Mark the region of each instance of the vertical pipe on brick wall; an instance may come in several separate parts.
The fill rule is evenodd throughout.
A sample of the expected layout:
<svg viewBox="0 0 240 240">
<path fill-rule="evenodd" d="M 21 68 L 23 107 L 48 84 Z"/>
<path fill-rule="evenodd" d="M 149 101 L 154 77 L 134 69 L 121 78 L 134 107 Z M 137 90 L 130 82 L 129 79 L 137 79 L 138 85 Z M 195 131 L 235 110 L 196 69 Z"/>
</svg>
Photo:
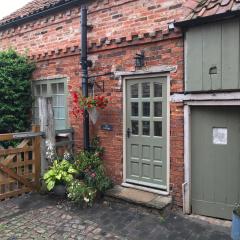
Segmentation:
<svg viewBox="0 0 240 240">
<path fill-rule="evenodd" d="M 81 57 L 82 77 L 82 93 L 83 97 L 88 97 L 88 72 L 87 45 L 87 8 L 84 4 L 81 8 Z M 83 120 L 83 132 L 84 144 L 84 148 L 85 150 L 89 150 L 90 145 L 89 140 L 89 115 L 87 110 L 84 111 Z"/>
</svg>

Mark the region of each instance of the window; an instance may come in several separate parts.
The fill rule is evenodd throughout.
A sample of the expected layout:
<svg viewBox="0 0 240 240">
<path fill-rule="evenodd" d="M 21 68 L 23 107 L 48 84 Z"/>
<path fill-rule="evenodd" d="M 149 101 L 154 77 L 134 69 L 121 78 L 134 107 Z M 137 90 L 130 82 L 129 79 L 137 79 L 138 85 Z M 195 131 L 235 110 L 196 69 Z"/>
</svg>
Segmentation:
<svg viewBox="0 0 240 240">
<path fill-rule="evenodd" d="M 33 122 L 35 123 L 39 123 L 39 108 L 38 104 L 37 97 L 52 97 L 53 101 L 53 106 L 55 125 L 55 129 L 58 130 L 66 129 L 68 128 L 67 123 L 67 93 L 66 89 L 67 87 L 66 83 L 66 79 L 55 79 L 53 80 L 44 80 L 34 81 L 32 85 L 33 87 L 33 93 L 35 101 L 34 100 L 33 115 Z"/>
</svg>

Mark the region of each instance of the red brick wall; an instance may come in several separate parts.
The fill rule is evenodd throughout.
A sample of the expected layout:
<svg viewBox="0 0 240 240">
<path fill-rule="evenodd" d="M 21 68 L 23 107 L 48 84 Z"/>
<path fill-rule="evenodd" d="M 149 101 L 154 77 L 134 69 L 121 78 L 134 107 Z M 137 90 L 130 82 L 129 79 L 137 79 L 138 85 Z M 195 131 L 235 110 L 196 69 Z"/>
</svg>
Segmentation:
<svg viewBox="0 0 240 240">
<path fill-rule="evenodd" d="M 171 74 L 171 93 L 183 92 L 183 40 L 180 32 L 176 31 L 171 33 L 167 32 L 168 22 L 182 18 L 186 14 L 186 10 L 182 5 L 185 0 L 171 0 L 167 1 L 161 0 L 117 0 L 113 1 L 104 0 L 96 2 L 89 6 L 89 22 L 94 26 L 89 35 L 89 54 L 94 64 L 90 74 L 97 74 L 116 70 L 127 71 L 134 69 L 134 57 L 137 52 L 145 51 L 147 66 L 168 65 L 176 66 L 177 70 Z M 15 29 L 0 32 L 1 50 L 11 46 L 22 52 L 28 49 L 28 54 L 37 64 L 37 69 L 34 75 L 34 80 L 48 77 L 63 76 L 67 77 L 69 90 L 80 86 L 79 48 L 80 41 L 79 22 L 79 9 L 75 8 L 52 16 L 47 16 L 37 21 L 28 23 Z M 98 124 L 92 127 L 92 133 L 100 136 L 102 145 L 106 150 L 104 158 L 105 164 L 109 174 L 116 183 L 121 183 L 123 175 L 122 130 L 123 117 L 122 112 L 122 90 L 118 80 L 108 76 L 96 79 L 98 82 L 105 81 L 105 95 L 111 96 L 112 104 L 101 114 L 101 118 Z M 183 108 L 180 104 L 171 104 L 171 167 L 170 180 L 175 201 L 178 205 L 182 205 L 181 188 L 183 181 Z M 75 119 L 71 113 L 72 107 L 70 96 L 69 100 L 69 122 L 75 129 L 75 143 L 78 150 L 82 145 L 82 130 L 81 119 Z M 113 125 L 113 132 L 100 131 L 100 125 L 104 123 Z"/>
</svg>

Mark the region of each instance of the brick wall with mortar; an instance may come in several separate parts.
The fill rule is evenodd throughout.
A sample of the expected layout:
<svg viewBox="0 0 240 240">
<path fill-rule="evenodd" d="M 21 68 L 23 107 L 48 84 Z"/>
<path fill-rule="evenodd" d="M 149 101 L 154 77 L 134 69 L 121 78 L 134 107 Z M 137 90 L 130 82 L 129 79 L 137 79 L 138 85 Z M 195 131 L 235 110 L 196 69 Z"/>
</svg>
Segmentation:
<svg viewBox="0 0 240 240">
<path fill-rule="evenodd" d="M 169 65 L 177 66 L 177 70 L 171 74 L 171 93 L 183 92 L 183 41 L 181 33 L 177 30 L 173 32 L 168 32 L 168 22 L 184 18 L 187 13 L 186 9 L 183 5 L 185 1 L 167 0 L 120 0 L 110 1 L 96 1 L 89 6 L 89 23 L 94 27 L 89 34 L 89 58 L 93 60 L 94 65 L 89 74 L 103 73 L 116 70 L 129 71 L 134 69 L 134 56 L 141 50 L 145 50 L 146 60 L 146 66 Z M 49 16 L 0 32 L 0 49 L 5 49 L 11 46 L 23 53 L 27 48 L 29 57 L 37 63 L 37 69 L 34 74 L 34 79 L 51 78 L 58 76 L 68 77 L 68 86 L 69 90 L 79 87 L 81 71 L 79 65 L 80 25 L 79 20 L 80 8 L 74 8 Z M 92 133 L 101 136 L 101 143 L 106 149 L 104 160 L 108 173 L 116 183 L 121 183 L 123 175 L 122 130 L 123 117 L 122 112 L 122 90 L 118 80 L 107 76 L 96 80 L 105 82 L 105 95 L 111 96 L 112 102 L 108 109 L 104 111 L 98 124 L 92 127 Z M 183 106 L 171 102 L 171 131 L 170 135 L 171 151 L 170 157 L 171 165 L 170 180 L 174 198 L 177 205 L 182 205 L 181 187 L 183 179 Z M 69 123 L 75 130 L 75 143 L 78 150 L 82 145 L 82 132 L 81 119 L 75 119 L 71 113 L 71 100 L 69 96 Z M 102 123 L 113 124 L 113 132 L 105 132 L 99 129 Z"/>
</svg>

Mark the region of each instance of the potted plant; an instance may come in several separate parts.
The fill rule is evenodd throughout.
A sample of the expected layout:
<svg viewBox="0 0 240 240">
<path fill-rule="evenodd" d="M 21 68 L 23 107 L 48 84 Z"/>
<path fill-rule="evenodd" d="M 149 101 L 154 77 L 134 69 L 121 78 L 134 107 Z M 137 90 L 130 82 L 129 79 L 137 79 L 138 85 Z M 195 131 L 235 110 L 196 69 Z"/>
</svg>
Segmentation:
<svg viewBox="0 0 240 240">
<path fill-rule="evenodd" d="M 233 240 L 240 240 L 240 204 L 236 205 L 236 206 L 233 211 L 232 223 L 232 227 L 231 236 Z"/>
<path fill-rule="evenodd" d="M 63 196 L 66 195 L 66 185 L 73 181 L 74 177 L 73 175 L 77 173 L 77 171 L 73 166 L 73 165 L 65 159 L 61 161 L 55 160 L 49 170 L 44 174 L 43 178 L 46 184 L 47 189 L 48 191 L 52 191 L 55 195 L 59 196 Z"/>
<path fill-rule="evenodd" d="M 95 151 L 90 152 L 86 151 L 84 151 L 80 152 L 78 156 L 76 156 L 75 165 L 75 167 L 81 175 L 81 178 L 77 178 L 80 180 L 84 182 L 87 186 L 93 188 L 91 189 L 96 189 L 96 196 L 100 197 L 103 196 L 104 192 L 110 188 L 112 187 L 112 181 L 106 175 L 101 156 L 102 149 L 100 148 L 95 148 Z"/>
<path fill-rule="evenodd" d="M 94 96 L 84 97 L 76 92 L 74 92 L 72 93 L 74 106 L 73 110 L 73 114 L 74 114 L 76 118 L 80 112 L 81 113 L 83 114 L 85 110 L 87 110 L 89 114 L 90 118 L 93 123 L 95 125 L 99 116 L 99 112 L 98 111 L 99 109 L 103 109 L 108 105 L 109 101 L 105 96 Z"/>
</svg>

